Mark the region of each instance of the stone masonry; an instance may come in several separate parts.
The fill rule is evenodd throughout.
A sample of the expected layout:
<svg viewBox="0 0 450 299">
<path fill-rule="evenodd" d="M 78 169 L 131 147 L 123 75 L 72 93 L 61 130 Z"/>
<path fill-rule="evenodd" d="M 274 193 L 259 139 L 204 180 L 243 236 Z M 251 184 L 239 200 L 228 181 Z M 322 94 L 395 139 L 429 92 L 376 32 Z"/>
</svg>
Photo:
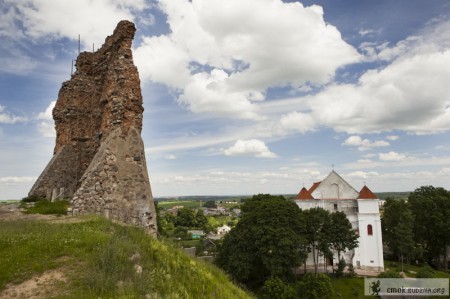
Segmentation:
<svg viewBox="0 0 450 299">
<path fill-rule="evenodd" d="M 128 21 L 120 21 L 112 36 L 107 37 L 103 46 L 95 52 L 81 52 L 76 61 L 76 71 L 70 80 L 63 83 L 53 112 L 57 133 L 54 155 L 28 194 L 53 200 L 71 198 L 71 210 L 73 214 L 95 213 L 128 224 L 134 224 L 146 228 L 150 234 L 156 234 L 156 215 L 146 165 L 144 147 L 141 136 L 143 110 L 139 74 L 133 62 L 131 46 L 136 30 L 134 24 Z"/>
</svg>

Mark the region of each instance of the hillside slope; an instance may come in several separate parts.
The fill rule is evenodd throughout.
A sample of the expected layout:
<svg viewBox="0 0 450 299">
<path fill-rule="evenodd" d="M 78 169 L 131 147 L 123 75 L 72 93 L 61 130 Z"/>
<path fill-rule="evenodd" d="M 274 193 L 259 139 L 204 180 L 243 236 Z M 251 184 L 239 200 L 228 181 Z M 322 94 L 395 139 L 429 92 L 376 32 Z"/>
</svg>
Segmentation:
<svg viewBox="0 0 450 299">
<path fill-rule="evenodd" d="M 214 266 L 188 257 L 181 251 L 150 237 L 141 230 L 137 228 L 118 225 L 102 218 L 90 216 L 79 218 L 75 217 L 58 220 L 17 220 L 0 222 L 0 298 L 181 298 L 252 298 L 250 295 L 232 283 L 224 273 Z"/>
</svg>

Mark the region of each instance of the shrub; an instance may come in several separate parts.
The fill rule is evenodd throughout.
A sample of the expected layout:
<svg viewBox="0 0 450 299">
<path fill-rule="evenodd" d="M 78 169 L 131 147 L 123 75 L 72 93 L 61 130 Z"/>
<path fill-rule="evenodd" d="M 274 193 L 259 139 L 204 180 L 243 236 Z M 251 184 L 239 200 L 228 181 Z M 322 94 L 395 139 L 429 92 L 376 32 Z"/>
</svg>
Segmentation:
<svg viewBox="0 0 450 299">
<path fill-rule="evenodd" d="M 402 276 L 397 272 L 391 270 L 387 270 L 387 271 L 381 273 L 376 277 L 381 278 L 402 278 Z"/>
<path fill-rule="evenodd" d="M 35 195 L 30 195 L 32 196 L 29 196 L 22 198 L 21 202 L 24 203 L 28 203 L 41 201 L 45 201 L 47 199 L 39 197 Z"/>
<path fill-rule="evenodd" d="M 349 263 L 351 264 L 348 264 L 348 271 L 346 275 L 346 276 L 351 278 L 356 276 L 356 275 L 353 264 Z"/>
<path fill-rule="evenodd" d="M 52 202 L 45 200 L 40 200 L 36 202 L 34 206 L 30 207 L 24 207 L 25 209 L 25 213 L 30 214 L 47 214 L 62 215 L 66 215 L 67 213 L 67 209 L 70 205 L 70 204 L 67 200 L 63 200 L 54 202 Z"/>
<path fill-rule="evenodd" d="M 336 277 L 342 277 L 343 275 L 344 270 L 346 266 L 346 263 L 344 259 L 342 258 L 341 258 L 338 264 L 338 265 L 335 275 L 336 273 Z"/>
<path fill-rule="evenodd" d="M 423 267 L 417 272 L 416 277 L 417 278 L 434 278 L 435 274 L 435 271 L 428 265 L 426 265 Z"/>
<path fill-rule="evenodd" d="M 319 274 L 315 275 L 311 273 L 307 273 L 301 280 L 297 282 L 295 286 L 297 294 L 297 298 L 313 299 L 324 298 L 329 298 L 333 296 L 334 292 L 331 282 L 331 278 L 324 274 Z"/>
<path fill-rule="evenodd" d="M 275 298 L 284 299 L 292 299 L 296 298 L 296 296 L 294 288 L 277 277 L 271 277 L 265 281 L 262 291 L 262 298 L 265 299 L 271 299 Z"/>
</svg>

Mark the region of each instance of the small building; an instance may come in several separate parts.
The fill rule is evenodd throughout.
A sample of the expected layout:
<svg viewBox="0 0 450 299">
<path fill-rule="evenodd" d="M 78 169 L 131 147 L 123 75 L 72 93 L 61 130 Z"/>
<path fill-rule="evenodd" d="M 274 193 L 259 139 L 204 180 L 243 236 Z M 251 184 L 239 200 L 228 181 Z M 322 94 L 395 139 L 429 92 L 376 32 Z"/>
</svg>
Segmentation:
<svg viewBox="0 0 450 299">
<path fill-rule="evenodd" d="M 341 211 L 345 213 L 353 228 L 359 235 L 358 239 L 359 245 L 355 249 L 345 252 L 342 256 L 347 263 L 350 263 L 357 269 L 384 271 L 383 250 L 380 215 L 379 209 L 380 205 L 380 201 L 377 197 L 366 185 L 358 192 L 347 182 L 333 170 L 324 180 L 313 184 L 308 190 L 303 187 L 296 197 L 295 202 L 302 210 L 319 207 L 332 212 Z M 314 265 L 311 253 L 306 262 L 308 267 Z M 334 253 L 332 264 L 335 266 L 338 262 L 337 253 Z M 319 265 L 331 264 L 322 257 L 319 261 Z"/>
<path fill-rule="evenodd" d="M 220 235 L 224 235 L 231 231 L 231 228 L 229 226 L 225 225 L 222 226 L 217 228 L 217 234 Z"/>
<path fill-rule="evenodd" d="M 194 239 L 198 239 L 202 238 L 205 234 L 204 231 L 200 230 L 187 230 L 188 234 L 191 234 L 191 238 Z"/>
</svg>

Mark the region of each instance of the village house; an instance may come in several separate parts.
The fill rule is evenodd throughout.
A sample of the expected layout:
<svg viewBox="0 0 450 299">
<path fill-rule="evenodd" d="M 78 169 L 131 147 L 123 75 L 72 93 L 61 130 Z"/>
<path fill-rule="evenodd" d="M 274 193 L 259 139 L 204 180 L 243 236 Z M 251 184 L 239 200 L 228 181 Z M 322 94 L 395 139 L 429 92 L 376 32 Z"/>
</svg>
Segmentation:
<svg viewBox="0 0 450 299">
<path fill-rule="evenodd" d="M 331 212 L 341 211 L 345 213 L 353 228 L 359 236 L 358 239 L 359 244 L 357 248 L 345 252 L 342 256 L 347 263 L 353 265 L 356 269 L 384 271 L 383 253 L 380 214 L 379 209 L 380 205 L 380 201 L 377 197 L 367 186 L 363 186 L 359 193 L 355 189 L 333 170 L 323 181 L 314 183 L 308 190 L 304 186 L 295 199 L 296 204 L 303 210 L 318 207 L 322 208 Z M 339 262 L 336 251 L 334 254 L 333 261 L 326 261 L 323 256 L 319 260 L 319 265 L 335 265 Z M 307 267 L 313 267 L 314 264 L 311 253 L 306 262 Z"/>
</svg>

